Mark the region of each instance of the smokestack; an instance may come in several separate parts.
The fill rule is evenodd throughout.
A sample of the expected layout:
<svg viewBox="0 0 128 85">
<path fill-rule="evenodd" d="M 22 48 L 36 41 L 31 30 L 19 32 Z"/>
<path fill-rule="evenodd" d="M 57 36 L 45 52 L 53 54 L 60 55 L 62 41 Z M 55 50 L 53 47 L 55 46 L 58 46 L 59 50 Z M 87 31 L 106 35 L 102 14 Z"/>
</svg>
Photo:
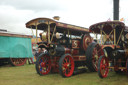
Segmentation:
<svg viewBox="0 0 128 85">
<path fill-rule="evenodd" d="M 119 20 L 119 0 L 113 0 L 114 12 L 113 16 L 114 20 Z"/>
<path fill-rule="evenodd" d="M 54 16 L 53 18 L 54 20 L 58 20 L 59 22 L 60 17 L 58 16 Z"/>
</svg>

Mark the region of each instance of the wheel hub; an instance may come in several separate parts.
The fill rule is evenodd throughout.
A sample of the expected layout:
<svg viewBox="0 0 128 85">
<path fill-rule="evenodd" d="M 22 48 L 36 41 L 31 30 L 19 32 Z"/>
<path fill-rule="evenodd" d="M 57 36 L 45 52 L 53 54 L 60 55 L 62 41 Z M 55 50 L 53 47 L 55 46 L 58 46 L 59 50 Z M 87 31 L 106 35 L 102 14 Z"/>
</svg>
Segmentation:
<svg viewBox="0 0 128 85">
<path fill-rule="evenodd" d="M 43 61 L 41 64 L 42 67 L 45 67 L 45 63 Z"/>
<path fill-rule="evenodd" d="M 95 55 L 95 59 L 97 60 L 98 59 L 98 55 Z"/>
<path fill-rule="evenodd" d="M 105 69 L 107 67 L 104 65 L 103 64 L 102 69 Z"/>
<path fill-rule="evenodd" d="M 71 65 L 69 63 L 65 63 L 64 68 L 67 68 Z"/>
</svg>

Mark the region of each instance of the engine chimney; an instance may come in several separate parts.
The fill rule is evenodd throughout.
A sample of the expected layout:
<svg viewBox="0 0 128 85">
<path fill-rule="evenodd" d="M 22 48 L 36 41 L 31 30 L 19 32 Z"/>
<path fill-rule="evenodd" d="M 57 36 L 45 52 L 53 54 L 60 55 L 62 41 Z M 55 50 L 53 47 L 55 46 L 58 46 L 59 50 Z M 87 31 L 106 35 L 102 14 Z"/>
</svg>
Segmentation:
<svg viewBox="0 0 128 85">
<path fill-rule="evenodd" d="M 119 20 L 119 0 L 113 0 L 114 12 L 113 16 L 114 20 Z"/>
<path fill-rule="evenodd" d="M 59 22 L 60 17 L 58 16 L 54 16 L 53 18 L 54 20 L 58 20 Z"/>
</svg>

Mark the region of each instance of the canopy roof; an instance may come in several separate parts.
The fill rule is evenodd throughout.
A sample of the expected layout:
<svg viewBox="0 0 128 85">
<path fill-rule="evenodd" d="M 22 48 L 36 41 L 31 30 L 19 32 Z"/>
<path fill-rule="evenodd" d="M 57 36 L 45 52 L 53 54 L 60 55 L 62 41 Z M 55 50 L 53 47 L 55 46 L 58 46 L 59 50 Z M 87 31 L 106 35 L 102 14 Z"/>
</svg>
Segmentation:
<svg viewBox="0 0 128 85">
<path fill-rule="evenodd" d="M 64 23 L 60 22 L 47 18 L 35 18 L 37 19 L 30 20 L 30 21 L 26 23 L 26 27 L 29 28 L 36 29 L 36 25 L 39 31 L 40 30 L 46 30 L 44 29 L 48 28 L 48 24 L 50 24 L 50 27 L 53 28 L 54 28 L 55 24 L 56 26 L 56 31 L 62 33 L 67 30 L 68 30 L 72 33 L 70 34 L 79 35 L 82 33 L 89 33 L 89 30 L 86 28 L 77 26 Z"/>
<path fill-rule="evenodd" d="M 125 26 L 125 31 L 127 31 L 128 33 L 128 26 Z"/>
<path fill-rule="evenodd" d="M 103 22 L 97 23 L 95 24 L 90 26 L 89 29 L 90 32 L 92 32 L 100 34 L 100 30 L 102 30 L 106 33 L 108 34 L 114 29 L 118 27 L 118 29 L 126 29 L 125 26 L 125 24 L 121 22 L 117 21 L 105 21 L 107 22 Z"/>
</svg>

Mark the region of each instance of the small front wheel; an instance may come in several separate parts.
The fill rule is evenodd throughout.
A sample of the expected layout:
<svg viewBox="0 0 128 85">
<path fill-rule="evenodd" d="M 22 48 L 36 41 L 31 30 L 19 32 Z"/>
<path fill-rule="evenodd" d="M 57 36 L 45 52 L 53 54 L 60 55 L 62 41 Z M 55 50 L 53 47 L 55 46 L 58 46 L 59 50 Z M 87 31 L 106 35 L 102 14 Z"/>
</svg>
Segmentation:
<svg viewBox="0 0 128 85">
<path fill-rule="evenodd" d="M 51 61 L 50 56 L 46 53 L 45 53 L 41 55 L 37 58 L 36 65 L 36 70 L 38 74 L 42 76 L 43 75 L 44 75 L 48 74 L 51 70 Z"/>
<path fill-rule="evenodd" d="M 62 77 L 68 77 L 72 76 L 72 75 L 74 71 L 74 61 L 71 55 L 67 54 L 66 54 L 62 56 L 61 57 L 59 61 L 59 72 L 61 76 L 62 74 Z"/>
<path fill-rule="evenodd" d="M 98 61 L 98 74 L 100 78 L 104 78 L 107 77 L 109 69 L 108 68 L 109 65 L 108 60 L 105 56 L 100 56 L 99 60 Z"/>
</svg>

